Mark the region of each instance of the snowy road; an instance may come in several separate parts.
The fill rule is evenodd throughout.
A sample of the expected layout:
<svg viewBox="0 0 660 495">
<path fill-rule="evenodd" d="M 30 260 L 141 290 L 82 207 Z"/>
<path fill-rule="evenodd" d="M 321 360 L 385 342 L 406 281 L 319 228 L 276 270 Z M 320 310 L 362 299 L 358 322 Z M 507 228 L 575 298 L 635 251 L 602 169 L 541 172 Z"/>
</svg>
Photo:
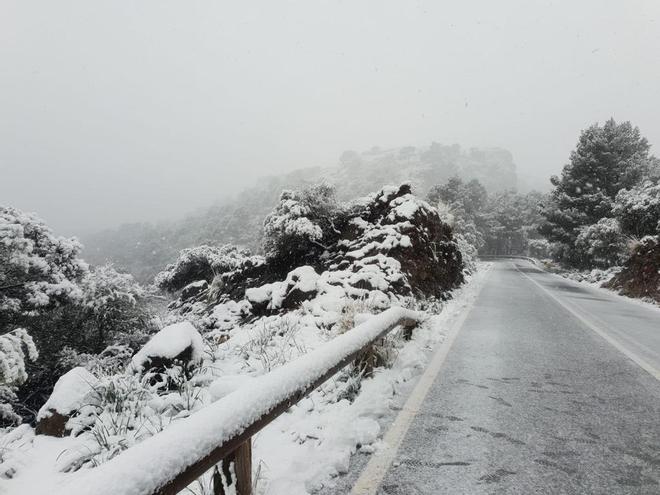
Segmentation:
<svg viewBox="0 0 660 495">
<path fill-rule="evenodd" d="M 660 310 L 544 273 L 525 260 L 496 261 L 480 295 L 459 332 L 442 367 L 381 484 L 370 493 L 383 494 L 534 494 L 660 494 Z M 355 479 L 361 473 L 353 473 L 347 477 Z"/>
</svg>

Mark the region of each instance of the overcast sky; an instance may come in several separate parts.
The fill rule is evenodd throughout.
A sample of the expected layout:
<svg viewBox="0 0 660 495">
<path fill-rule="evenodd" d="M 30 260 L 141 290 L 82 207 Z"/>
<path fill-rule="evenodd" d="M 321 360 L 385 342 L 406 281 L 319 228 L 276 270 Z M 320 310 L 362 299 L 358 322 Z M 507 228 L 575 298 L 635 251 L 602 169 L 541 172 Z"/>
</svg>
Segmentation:
<svg viewBox="0 0 660 495">
<path fill-rule="evenodd" d="M 455 142 L 465 146 L 500 146 L 511 150 L 521 174 L 542 177 L 559 172 L 583 127 L 614 115 L 617 120 L 631 120 L 660 149 L 660 1 L 504 1 L 302 1 L 38 0 L 0 0 L 0 202 L 37 212 L 61 233 L 85 232 L 125 222 L 175 217 L 232 193 L 258 176 L 306 166 L 335 164 L 342 150 Z"/>
</svg>

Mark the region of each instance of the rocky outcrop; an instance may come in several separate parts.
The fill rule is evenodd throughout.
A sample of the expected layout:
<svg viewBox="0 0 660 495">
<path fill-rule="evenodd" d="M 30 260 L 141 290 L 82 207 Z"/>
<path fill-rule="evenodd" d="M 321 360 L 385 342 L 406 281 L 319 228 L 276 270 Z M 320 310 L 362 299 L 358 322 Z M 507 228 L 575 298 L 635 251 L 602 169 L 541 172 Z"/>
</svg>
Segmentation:
<svg viewBox="0 0 660 495">
<path fill-rule="evenodd" d="M 321 250 L 317 245 L 303 256 L 303 266 L 286 266 L 287 259 L 265 260 L 258 263 L 249 263 L 214 280 L 210 288 L 203 291 L 204 301 L 191 288 L 188 300 L 182 296 L 175 304 L 184 310 L 208 315 L 201 318 L 209 328 L 228 328 L 240 321 L 292 311 L 309 303 L 310 309 L 326 300 L 359 299 L 367 301 L 376 308 L 387 308 L 397 299 L 416 296 L 423 297 L 446 298 L 451 290 L 463 282 L 464 265 L 461 253 L 448 224 L 442 221 L 437 210 L 413 195 L 409 184 L 387 188 L 336 210 L 329 222 L 332 226 L 330 240 Z"/>
<path fill-rule="evenodd" d="M 616 290 L 625 295 L 638 298 L 651 298 L 660 304 L 660 236 L 646 236 L 634 247 L 629 258 L 625 263 L 622 270 L 603 286 Z"/>
</svg>

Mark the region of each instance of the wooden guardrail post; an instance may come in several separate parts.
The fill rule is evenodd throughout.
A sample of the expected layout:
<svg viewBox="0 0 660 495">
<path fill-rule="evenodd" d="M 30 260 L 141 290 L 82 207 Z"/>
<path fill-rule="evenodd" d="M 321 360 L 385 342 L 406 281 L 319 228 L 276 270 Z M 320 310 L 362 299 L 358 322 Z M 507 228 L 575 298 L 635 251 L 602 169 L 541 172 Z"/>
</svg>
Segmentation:
<svg viewBox="0 0 660 495">
<path fill-rule="evenodd" d="M 403 336 L 404 340 L 408 341 L 412 339 L 413 331 L 416 327 L 418 323 L 419 322 L 413 321 L 407 321 L 403 323 Z"/>
<path fill-rule="evenodd" d="M 244 442 L 235 450 L 222 460 L 221 466 L 221 470 L 216 467 L 213 474 L 213 491 L 214 495 L 226 495 L 224 485 L 235 485 L 237 495 L 252 495 L 252 456 L 251 437 Z M 233 463 L 233 474 L 231 469 Z M 223 485 L 223 478 L 225 483 Z"/>
</svg>

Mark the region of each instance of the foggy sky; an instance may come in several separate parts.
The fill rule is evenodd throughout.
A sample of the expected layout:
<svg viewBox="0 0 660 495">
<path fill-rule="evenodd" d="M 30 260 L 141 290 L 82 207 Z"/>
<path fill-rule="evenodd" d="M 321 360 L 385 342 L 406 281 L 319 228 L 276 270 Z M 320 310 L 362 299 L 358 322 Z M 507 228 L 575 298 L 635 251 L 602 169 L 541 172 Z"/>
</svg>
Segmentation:
<svg viewBox="0 0 660 495">
<path fill-rule="evenodd" d="M 660 155 L 660 2 L 632 0 L 428 2 L 396 1 L 271 1 L 249 2 L 142 0 L 136 2 L 112 0 L 0 0 L 0 202 L 38 213 L 62 234 L 82 233 L 126 222 L 176 217 L 237 191 L 256 177 L 307 166 L 335 164 L 342 150 L 428 144 L 432 141 L 465 146 L 501 146 L 512 151 L 520 173 L 542 179 L 562 169 L 582 127 L 612 117 L 638 125 Z"/>
</svg>

